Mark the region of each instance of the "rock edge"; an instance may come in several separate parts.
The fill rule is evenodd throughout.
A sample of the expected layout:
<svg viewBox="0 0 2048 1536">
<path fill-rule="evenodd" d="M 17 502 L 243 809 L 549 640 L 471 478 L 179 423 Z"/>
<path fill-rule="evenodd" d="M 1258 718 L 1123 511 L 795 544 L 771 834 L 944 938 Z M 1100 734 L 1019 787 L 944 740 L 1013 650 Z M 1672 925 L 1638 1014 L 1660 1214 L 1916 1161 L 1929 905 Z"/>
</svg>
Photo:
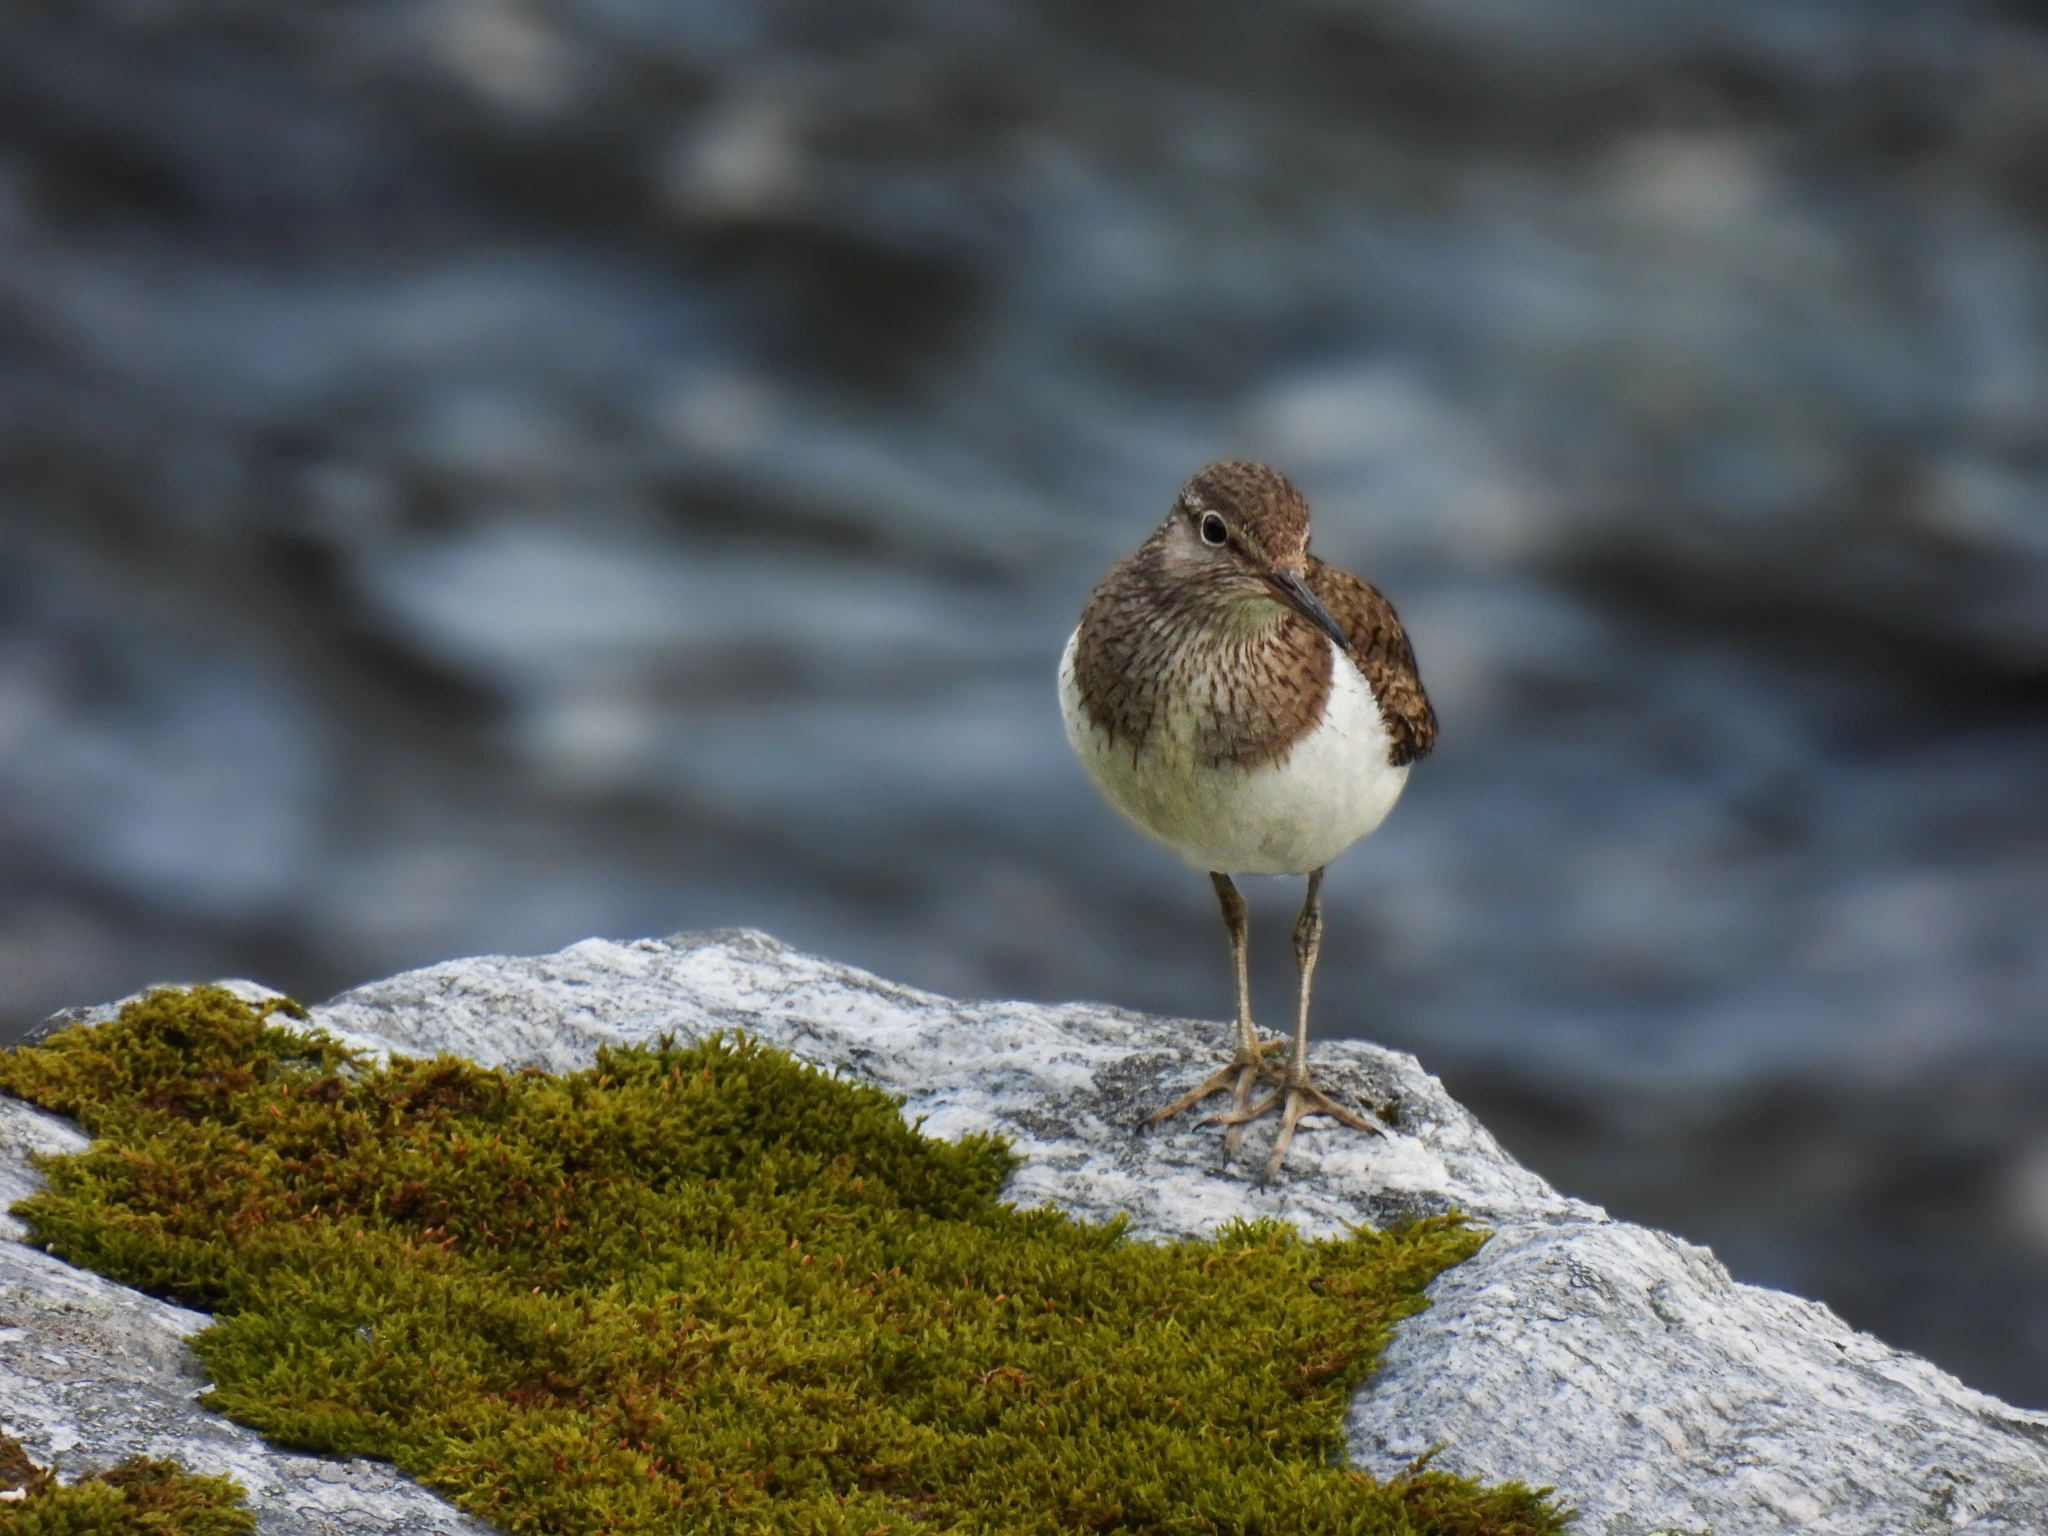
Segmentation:
<svg viewBox="0 0 2048 1536">
<path fill-rule="evenodd" d="M 1226 1028 L 1093 1006 L 963 1002 L 904 988 L 741 930 L 626 943 L 591 939 L 549 956 L 454 960 L 360 987 L 312 1011 L 315 1022 L 363 1049 L 568 1071 L 587 1065 L 600 1045 L 738 1031 L 905 1095 L 905 1113 L 942 1138 L 988 1130 L 1012 1137 L 1023 1161 L 1005 1193 L 1096 1221 L 1121 1212 L 1141 1237 L 1205 1236 L 1231 1217 L 1278 1216 L 1312 1235 L 1455 1206 L 1494 1229 L 1482 1252 L 1432 1284 L 1432 1309 L 1401 1325 L 1379 1371 L 1356 1397 L 1347 1423 L 1354 1464 L 1384 1476 L 1439 1444 L 1438 1465 L 1486 1479 L 1556 1484 L 1590 1536 L 1801 1531 L 1834 1536 L 2048 1531 L 2048 1416 L 2011 1407 L 1849 1327 L 1822 1305 L 1735 1282 L 1708 1251 L 1562 1196 L 1518 1163 L 1410 1056 L 1352 1040 L 1317 1045 L 1320 1080 L 1371 1105 L 1391 1129 L 1385 1138 L 1314 1128 L 1298 1136 L 1282 1180 L 1260 1184 L 1265 1127 L 1225 1166 L 1217 1130 L 1182 1121 L 1146 1131 L 1145 1115 L 1216 1065 Z M 198 1370 L 180 1341 L 206 1319 L 74 1270 L 17 1242 L 0 1244 L 0 1390 L 9 1428 L 36 1456 L 99 1467 L 141 1450 L 242 1480 L 268 1533 L 325 1532 L 366 1525 L 402 1533 L 484 1530 L 385 1467 L 292 1456 L 197 1408 Z M 0 1196 L 13 1201 L 32 1188 L 26 1155 L 84 1145 L 73 1127 L 0 1099 Z M 113 1004 L 51 1021 L 104 1017 Z"/>
</svg>

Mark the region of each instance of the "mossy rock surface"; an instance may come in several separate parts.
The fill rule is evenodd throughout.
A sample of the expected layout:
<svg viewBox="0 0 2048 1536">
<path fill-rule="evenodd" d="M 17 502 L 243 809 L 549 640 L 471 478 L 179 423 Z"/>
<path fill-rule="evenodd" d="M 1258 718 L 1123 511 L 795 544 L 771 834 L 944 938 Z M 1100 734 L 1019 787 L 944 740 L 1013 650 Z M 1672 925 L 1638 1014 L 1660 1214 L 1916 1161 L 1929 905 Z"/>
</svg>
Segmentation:
<svg viewBox="0 0 2048 1536">
<path fill-rule="evenodd" d="M 0 1058 L 0 1088 L 79 1119 L 96 1138 L 89 1152 L 48 1163 L 49 1188 L 18 1207 L 38 1241 L 74 1263 L 217 1316 L 192 1343 L 216 1383 L 210 1405 L 288 1445 L 325 1454 L 379 1457 L 514 1532 L 1179 1532 L 1534 1533 L 1561 1530 L 1565 1519 L 1544 1493 L 1424 1472 L 1385 1484 L 1342 1468 L 1344 1407 L 1398 1320 L 1421 1307 L 1428 1280 L 1476 1250 L 1483 1236 L 1451 1217 L 1309 1243 L 1278 1223 L 1235 1225 L 1213 1242 L 1143 1243 L 1049 1210 L 1017 1211 L 997 1198 L 1012 1158 L 991 1138 L 938 1143 L 904 1124 L 896 1100 L 741 1039 L 611 1050 L 577 1074 L 503 1073 L 449 1057 L 374 1065 L 214 988 L 154 993 L 105 1022 Z"/>
<path fill-rule="evenodd" d="M 18 1442 L 0 1433 L 0 1536 L 250 1536 L 257 1528 L 256 1518 L 244 1504 L 244 1490 L 230 1478 L 193 1475 L 167 1460 L 136 1457 L 68 1484 L 59 1482 L 52 1468 L 37 1466 Z"/>
</svg>

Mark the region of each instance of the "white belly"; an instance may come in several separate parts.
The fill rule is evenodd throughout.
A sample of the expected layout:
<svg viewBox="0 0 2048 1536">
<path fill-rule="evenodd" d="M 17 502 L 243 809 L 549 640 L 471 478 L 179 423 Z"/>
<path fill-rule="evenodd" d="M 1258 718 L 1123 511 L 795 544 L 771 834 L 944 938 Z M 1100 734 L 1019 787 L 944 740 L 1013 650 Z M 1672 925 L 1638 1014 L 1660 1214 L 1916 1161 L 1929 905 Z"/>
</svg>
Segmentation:
<svg viewBox="0 0 2048 1536">
<path fill-rule="evenodd" d="M 1073 665 L 1078 629 L 1067 645 L 1059 671 L 1060 701 L 1069 739 L 1093 781 L 1112 805 L 1137 827 L 1196 868 L 1231 874 L 1303 873 L 1321 867 L 1380 824 L 1401 794 L 1409 770 L 1389 764 L 1389 735 L 1369 685 L 1347 656 L 1334 656 L 1332 683 L 1322 721 L 1280 761 L 1249 769 L 1205 764 L 1190 747 L 1188 735 L 1170 728 L 1156 733 L 1141 750 L 1114 743 L 1090 721 L 1079 699 Z"/>
</svg>

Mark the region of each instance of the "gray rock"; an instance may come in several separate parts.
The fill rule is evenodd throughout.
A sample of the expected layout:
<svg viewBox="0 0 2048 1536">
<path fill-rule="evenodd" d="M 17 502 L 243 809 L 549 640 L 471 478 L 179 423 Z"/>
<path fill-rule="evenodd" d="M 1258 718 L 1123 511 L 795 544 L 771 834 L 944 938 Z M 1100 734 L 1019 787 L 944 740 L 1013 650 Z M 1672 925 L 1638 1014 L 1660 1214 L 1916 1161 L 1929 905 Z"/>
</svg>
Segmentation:
<svg viewBox="0 0 2048 1536">
<path fill-rule="evenodd" d="M 1260 1183 L 1262 1126 L 1235 1164 L 1222 1161 L 1218 1133 L 1187 1121 L 1148 1131 L 1145 1113 L 1216 1063 L 1223 1027 L 1090 1006 L 960 1002 L 897 986 L 744 931 L 623 944 L 592 939 L 548 957 L 455 960 L 359 988 L 314 1011 L 315 1021 L 370 1052 L 457 1053 L 493 1065 L 577 1069 L 602 1045 L 739 1030 L 905 1095 L 905 1113 L 944 1138 L 984 1129 L 1012 1136 L 1024 1160 L 1007 1193 L 1095 1219 L 1126 1212 L 1142 1237 L 1205 1235 L 1231 1217 L 1278 1216 L 1315 1235 L 1413 1212 L 1463 1209 L 1495 1233 L 1479 1255 L 1435 1282 L 1430 1310 L 1402 1325 L 1380 1371 L 1355 1400 L 1348 1425 L 1355 1464 L 1385 1475 L 1439 1445 L 1438 1465 L 1487 1479 L 1552 1483 L 1580 1512 L 1588 1536 L 1803 1531 L 1848 1536 L 2048 1530 L 2048 1416 L 2012 1408 L 1849 1327 L 1823 1306 L 1735 1282 L 1706 1249 L 1610 1219 L 1524 1170 L 1411 1057 L 1358 1042 L 1323 1042 L 1316 1052 L 1323 1081 L 1369 1105 L 1392 1128 L 1384 1138 L 1316 1128 L 1299 1135 L 1282 1180 Z M 281 1455 L 190 1404 L 197 1374 L 179 1341 L 205 1320 L 73 1271 L 17 1244 L 0 1244 L 1 1356 L 10 1428 L 32 1449 L 93 1466 L 143 1448 L 205 1471 L 231 1470 L 259 1494 L 265 1531 L 321 1530 L 355 1517 L 391 1530 L 456 1530 L 467 1522 L 384 1470 Z M 78 1146 L 76 1132 L 18 1105 L 0 1103 L 0 1192 L 19 1197 L 25 1153 Z"/>
</svg>

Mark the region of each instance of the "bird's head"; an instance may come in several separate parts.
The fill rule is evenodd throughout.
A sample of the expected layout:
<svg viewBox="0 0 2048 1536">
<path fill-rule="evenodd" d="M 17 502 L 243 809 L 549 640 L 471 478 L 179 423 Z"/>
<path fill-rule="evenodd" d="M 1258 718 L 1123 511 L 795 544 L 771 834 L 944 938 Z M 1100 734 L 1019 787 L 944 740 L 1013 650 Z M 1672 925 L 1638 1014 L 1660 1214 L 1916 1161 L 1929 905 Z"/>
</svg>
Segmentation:
<svg viewBox="0 0 2048 1536">
<path fill-rule="evenodd" d="M 1304 581 L 1310 530 L 1307 505 L 1297 488 L 1275 469 L 1253 461 L 1223 461 L 1206 466 L 1187 482 L 1154 540 L 1169 578 L 1200 589 L 1259 624 L 1276 603 L 1292 609 L 1343 648 L 1348 637 Z"/>
</svg>

